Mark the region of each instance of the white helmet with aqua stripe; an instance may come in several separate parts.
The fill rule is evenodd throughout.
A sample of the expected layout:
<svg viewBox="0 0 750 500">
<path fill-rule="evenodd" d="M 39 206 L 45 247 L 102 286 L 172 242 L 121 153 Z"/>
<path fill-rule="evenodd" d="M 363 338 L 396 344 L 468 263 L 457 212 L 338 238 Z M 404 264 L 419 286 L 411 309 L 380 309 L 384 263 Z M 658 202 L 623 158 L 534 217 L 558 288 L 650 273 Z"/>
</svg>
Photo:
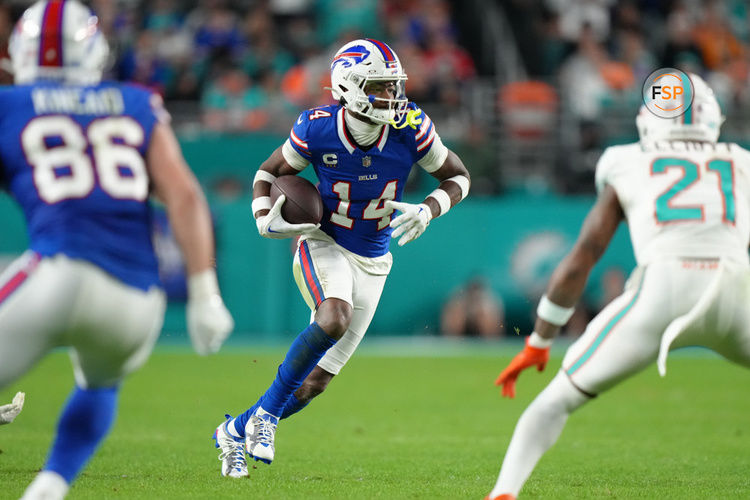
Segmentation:
<svg viewBox="0 0 750 500">
<path fill-rule="evenodd" d="M 717 143 L 721 126 L 724 120 L 719 104 L 712 90 L 701 77 L 693 73 L 688 74 L 692 85 L 692 103 L 682 115 L 672 118 L 663 118 L 656 115 L 642 105 L 636 118 L 636 122 L 641 142 L 663 140 L 691 140 Z M 690 98 L 689 94 L 681 96 L 680 99 Z"/>
</svg>

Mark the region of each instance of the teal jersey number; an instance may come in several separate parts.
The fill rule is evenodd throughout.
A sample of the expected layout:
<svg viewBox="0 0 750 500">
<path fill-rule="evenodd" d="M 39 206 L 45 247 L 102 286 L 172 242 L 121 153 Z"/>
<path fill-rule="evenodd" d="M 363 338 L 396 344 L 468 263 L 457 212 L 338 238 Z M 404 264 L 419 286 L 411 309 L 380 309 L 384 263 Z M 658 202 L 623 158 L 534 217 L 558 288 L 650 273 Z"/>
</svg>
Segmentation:
<svg viewBox="0 0 750 500">
<path fill-rule="evenodd" d="M 658 158 L 652 165 L 652 173 L 662 173 L 666 172 L 668 168 L 675 167 L 683 169 L 683 176 L 656 200 L 656 217 L 658 222 L 662 223 L 691 220 L 703 220 L 703 207 L 674 207 L 669 203 L 673 198 L 686 189 L 698 179 L 698 165 L 690 161 L 684 159 L 668 158 Z"/>
<path fill-rule="evenodd" d="M 708 170 L 717 172 L 719 179 L 719 185 L 723 199 L 724 215 L 723 220 L 735 225 L 735 208 L 734 185 L 734 173 L 732 163 L 728 161 L 715 159 L 708 162 L 707 167 Z"/>
<path fill-rule="evenodd" d="M 671 158 L 659 158 L 654 161 L 651 168 L 652 174 L 664 173 L 670 168 L 681 168 L 684 175 L 656 200 L 656 218 L 659 223 L 665 223 L 687 221 L 703 220 L 704 214 L 704 206 L 675 206 L 671 204 L 672 199 L 688 188 L 700 178 L 699 166 L 695 163 L 685 159 Z M 724 213 L 723 218 L 724 222 L 735 224 L 734 178 L 732 163 L 725 160 L 713 159 L 706 164 L 707 171 L 718 173 L 719 187 L 722 196 Z"/>
</svg>

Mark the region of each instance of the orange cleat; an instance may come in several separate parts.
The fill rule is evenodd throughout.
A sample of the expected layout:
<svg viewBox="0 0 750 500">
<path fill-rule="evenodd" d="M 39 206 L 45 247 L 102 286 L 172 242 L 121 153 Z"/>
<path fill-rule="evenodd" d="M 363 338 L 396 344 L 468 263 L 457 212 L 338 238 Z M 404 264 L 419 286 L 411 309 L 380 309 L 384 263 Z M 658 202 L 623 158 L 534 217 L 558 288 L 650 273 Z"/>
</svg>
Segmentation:
<svg viewBox="0 0 750 500">
<path fill-rule="evenodd" d="M 516 500 L 516 497 L 510 494 L 501 494 L 501 495 L 494 497 L 486 496 L 484 500 Z"/>
</svg>

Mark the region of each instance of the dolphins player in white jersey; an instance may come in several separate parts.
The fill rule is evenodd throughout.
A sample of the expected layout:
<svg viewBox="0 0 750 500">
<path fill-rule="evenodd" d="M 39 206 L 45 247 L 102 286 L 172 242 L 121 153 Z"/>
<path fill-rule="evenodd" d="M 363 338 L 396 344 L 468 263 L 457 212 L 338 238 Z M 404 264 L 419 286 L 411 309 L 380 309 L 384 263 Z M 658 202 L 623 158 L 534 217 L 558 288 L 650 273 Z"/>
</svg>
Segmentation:
<svg viewBox="0 0 750 500">
<path fill-rule="evenodd" d="M 429 117 L 405 97 L 404 83 L 407 78 L 395 53 L 386 43 L 371 39 L 349 41 L 335 54 L 331 67 L 332 94 L 339 104 L 305 110 L 293 126 L 288 140 L 261 165 L 255 177 L 252 208 L 260 235 L 273 239 L 302 235 L 294 261 L 294 273 L 299 289 L 313 313 L 313 319 L 292 344 L 270 388 L 250 409 L 218 426 L 215 434 L 224 476 L 241 477 L 248 475 L 242 443 L 251 457 L 269 464 L 274 458 L 274 435 L 279 420 L 293 415 L 324 390 L 357 348 L 373 317 L 392 262 L 389 246 L 392 235 L 402 245 L 419 237 L 435 217 L 442 216 L 468 195 L 470 176 L 460 159 L 443 144 Z M 314 167 L 325 209 L 320 227 L 310 224 L 290 225 L 279 215 L 284 195 L 271 207 L 269 195 L 271 184 L 278 175 L 297 175 L 310 164 Z M 406 180 L 415 163 L 439 181 L 438 187 L 419 205 L 400 202 Z M 402 213 L 393 219 L 395 209 Z"/>
<path fill-rule="evenodd" d="M 750 240 L 750 152 L 734 144 L 717 142 L 723 117 L 713 92 L 699 76 L 689 75 L 694 88 L 694 101 L 686 113 L 676 118 L 659 118 L 643 107 L 637 118 L 640 142 L 606 149 L 596 168 L 597 200 L 584 222 L 577 242 L 553 273 L 547 289 L 538 306 L 534 332 L 526 339 L 526 346 L 497 378 L 504 396 L 514 397 L 516 380 L 522 370 L 535 366 L 541 372 L 548 361 L 549 348 L 560 326 L 567 322 L 582 292 L 590 272 L 607 247 L 619 224 L 626 219 L 638 266 L 633 272 L 622 294 L 605 307 L 588 325 L 583 335 L 567 350 L 560 371 L 524 412 L 518 422 L 495 485 L 487 499 L 515 499 L 543 453 L 556 442 L 569 415 L 586 402 L 657 361 L 660 374 L 665 375 L 668 350 L 687 345 L 703 345 L 732 361 L 750 367 L 750 270 L 748 266 L 748 244 Z"/>
<path fill-rule="evenodd" d="M 198 182 L 186 164 L 159 97 L 137 86 L 100 81 L 108 50 L 94 13 L 76 0 L 51 0 L 34 3 L 18 22 L 8 45 L 16 85 L 0 89 L 0 182 L 19 203 L 26 220 L 31 248 L 0 275 L 0 389 L 5 387 L 33 367 L 43 356 L 57 347 L 68 347 L 75 377 L 75 386 L 59 417 L 55 438 L 45 463 L 24 494 L 23 499 L 61 499 L 107 435 L 115 418 L 119 391 L 123 379 L 146 361 L 162 328 L 165 303 L 152 242 L 152 208 L 148 199 L 152 192 L 164 202 L 172 228 L 185 258 L 188 281 L 187 327 L 195 348 L 201 355 L 217 351 L 234 324 L 220 297 L 214 266 L 213 234 L 210 212 Z M 24 403 L 20 393 L 8 407 L 0 407 L 0 420 L 13 420 Z"/>
</svg>

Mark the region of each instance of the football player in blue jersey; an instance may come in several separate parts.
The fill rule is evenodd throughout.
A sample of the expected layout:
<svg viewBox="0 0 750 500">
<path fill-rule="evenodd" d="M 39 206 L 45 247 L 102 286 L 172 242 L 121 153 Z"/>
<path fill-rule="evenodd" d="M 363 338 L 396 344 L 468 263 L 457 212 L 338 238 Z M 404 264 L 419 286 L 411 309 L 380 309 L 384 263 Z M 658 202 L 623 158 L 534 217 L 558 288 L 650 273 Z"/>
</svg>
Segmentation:
<svg viewBox="0 0 750 500">
<path fill-rule="evenodd" d="M 185 256 L 189 285 L 187 312 L 188 332 L 199 354 L 216 352 L 234 324 L 220 297 L 214 266 L 213 233 L 209 211 L 201 189 L 184 160 L 159 98 L 143 88 L 100 81 L 108 50 L 95 15 L 77 0 L 38 1 L 23 14 L 8 44 L 16 86 L 0 88 L 0 181 L 20 205 L 27 221 L 30 249 L 0 276 L 0 389 L 28 371 L 45 354 L 58 346 L 68 346 L 76 384 L 59 418 L 57 433 L 45 464 L 25 492 L 23 499 L 63 499 L 71 484 L 107 434 L 115 417 L 119 386 L 125 376 L 145 363 L 160 332 L 165 306 L 151 240 L 151 210 L 148 197 L 152 191 L 165 203 L 175 235 Z"/>
<path fill-rule="evenodd" d="M 348 42 L 336 53 L 331 66 L 332 95 L 339 104 L 319 107 L 302 112 L 292 129 L 288 140 L 261 165 L 255 177 L 252 208 L 260 235 L 270 238 L 285 238 L 301 235 L 292 267 L 299 289 L 313 313 L 313 321 L 292 344 L 271 386 L 249 410 L 220 424 L 216 430 L 216 445 L 221 449 L 222 475 L 239 478 L 247 475 L 244 449 L 253 458 L 270 464 L 274 457 L 274 438 L 278 421 L 299 411 L 322 391 L 350 358 L 370 324 L 393 261 L 388 247 L 391 237 L 399 237 L 399 246 L 418 238 L 433 219 L 446 213 L 469 193 L 470 175 L 457 155 L 444 146 L 429 117 L 405 97 L 406 75 L 395 52 L 385 43 L 371 39 Z M 276 176 L 298 174 L 311 163 L 316 173 L 325 210 L 321 224 L 289 224 L 279 215 L 285 196 L 281 195 L 272 207 L 268 193 Z M 438 180 L 440 185 L 420 204 L 401 203 L 404 185 L 414 162 Z"/>
</svg>

